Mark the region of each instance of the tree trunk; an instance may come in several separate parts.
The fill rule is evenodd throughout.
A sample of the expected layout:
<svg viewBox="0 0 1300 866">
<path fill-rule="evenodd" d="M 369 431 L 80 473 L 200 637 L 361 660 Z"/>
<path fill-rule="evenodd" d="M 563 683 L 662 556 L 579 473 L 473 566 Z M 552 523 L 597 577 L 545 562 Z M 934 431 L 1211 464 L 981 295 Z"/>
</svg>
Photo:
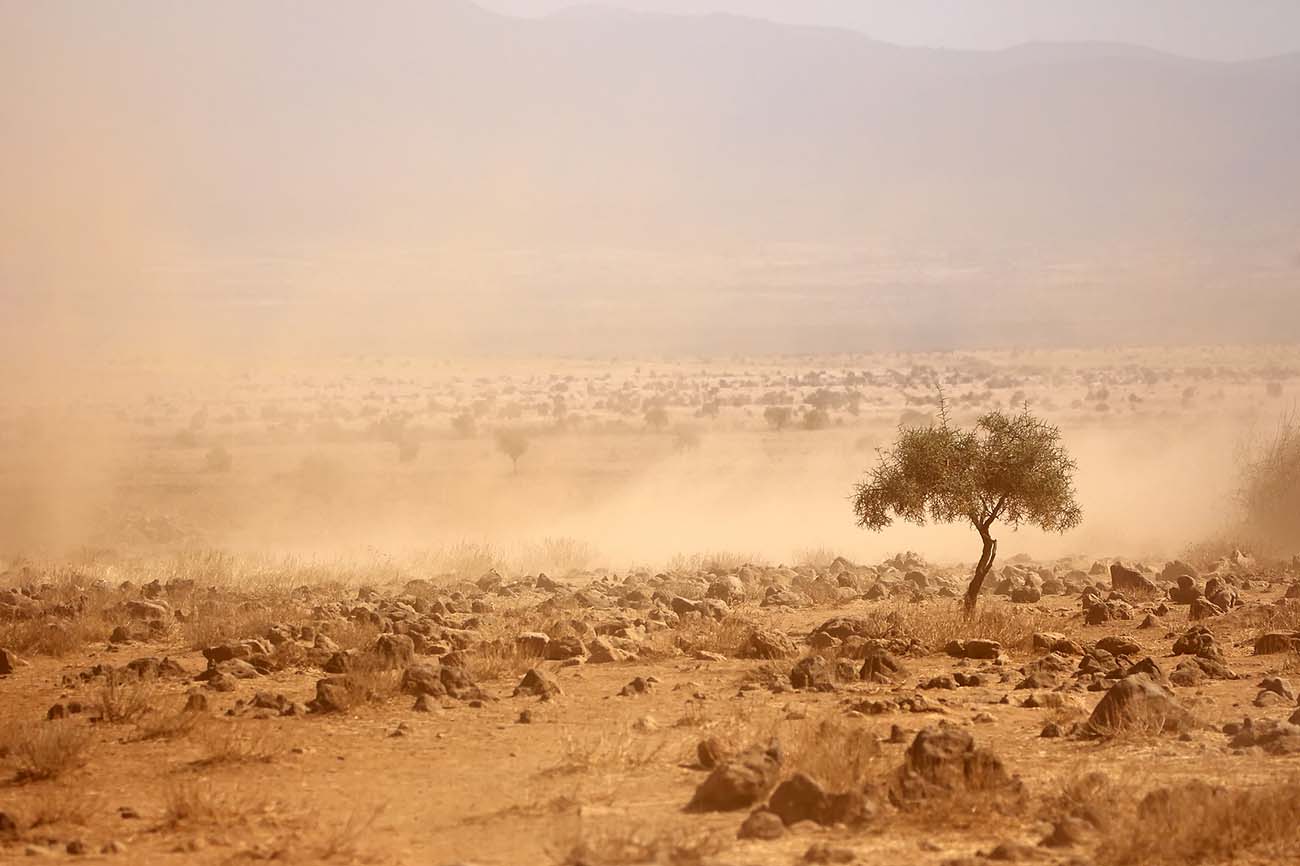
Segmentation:
<svg viewBox="0 0 1300 866">
<path fill-rule="evenodd" d="M 967 591 L 964 604 L 965 610 L 968 615 L 974 612 L 984 579 L 991 570 L 995 561 L 997 549 L 997 541 L 991 537 L 987 529 L 980 527 L 980 534 L 983 541 L 983 552 Z"/>
</svg>

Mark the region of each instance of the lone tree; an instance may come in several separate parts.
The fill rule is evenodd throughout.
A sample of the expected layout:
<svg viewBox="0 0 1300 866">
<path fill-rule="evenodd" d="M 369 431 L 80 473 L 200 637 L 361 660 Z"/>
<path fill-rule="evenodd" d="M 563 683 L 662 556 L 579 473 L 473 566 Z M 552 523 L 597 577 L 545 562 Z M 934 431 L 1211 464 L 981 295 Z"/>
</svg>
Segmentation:
<svg viewBox="0 0 1300 866">
<path fill-rule="evenodd" d="M 528 449 L 529 441 L 526 435 L 520 430 L 507 430 L 499 430 L 496 434 L 496 443 L 499 450 L 512 460 L 512 470 L 516 475 L 518 461 Z"/>
<path fill-rule="evenodd" d="M 984 548 L 964 599 L 967 612 L 974 611 L 983 582 L 996 559 L 997 543 L 990 531 L 998 520 L 1008 526 L 1034 525 L 1048 531 L 1064 532 L 1080 524 L 1082 512 L 1076 501 L 1072 478 L 1077 467 L 1060 442 L 1060 430 L 1033 416 L 1027 408 L 1013 416 L 996 410 L 980 417 L 972 431 L 951 427 L 942 401 L 939 425 L 903 428 L 891 450 L 880 452 L 880 461 L 865 481 L 857 485 L 853 503 L 859 525 L 878 531 L 890 525 L 894 516 L 921 526 L 929 520 L 946 523 L 968 520 L 980 534 Z"/>
</svg>

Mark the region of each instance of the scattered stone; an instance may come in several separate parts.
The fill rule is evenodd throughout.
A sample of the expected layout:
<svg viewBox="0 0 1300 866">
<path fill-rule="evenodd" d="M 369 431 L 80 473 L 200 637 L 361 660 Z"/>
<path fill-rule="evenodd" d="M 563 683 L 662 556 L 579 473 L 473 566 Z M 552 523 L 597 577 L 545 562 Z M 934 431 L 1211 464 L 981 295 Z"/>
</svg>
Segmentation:
<svg viewBox="0 0 1300 866">
<path fill-rule="evenodd" d="M 742 824 L 737 835 L 739 839 L 772 840 L 780 838 L 785 832 L 785 824 L 779 816 L 772 812 L 765 809 L 759 809 L 751 813 Z"/>
<path fill-rule="evenodd" d="M 948 643 L 944 650 L 948 655 L 959 658 L 979 660 L 995 660 L 1002 654 L 1002 646 L 998 641 L 983 639 L 970 639 L 966 640 L 955 640 Z"/>
<path fill-rule="evenodd" d="M 654 677 L 647 678 L 638 676 L 628 683 L 620 690 L 619 695 L 625 697 L 643 695 L 651 691 L 654 682 L 656 682 Z"/>
<path fill-rule="evenodd" d="M 527 671 L 512 693 L 514 697 L 528 696 L 549 699 L 562 694 L 562 688 L 550 673 L 540 668 L 533 668 Z"/>
<path fill-rule="evenodd" d="M 829 662 L 821 656 L 809 656 L 797 661 L 791 671 L 790 678 L 792 687 L 799 690 L 830 691 L 834 689 L 834 670 Z"/>
<path fill-rule="evenodd" d="M 894 772 L 889 785 L 890 797 L 897 806 L 937 796 L 963 792 L 1020 793 L 1021 783 L 1008 774 L 999 758 L 989 750 L 978 748 L 971 733 L 951 726 L 929 727 L 919 732 L 906 752 L 903 764 Z"/>
<path fill-rule="evenodd" d="M 776 783 L 782 761 L 782 755 L 779 743 L 774 739 L 765 746 L 755 746 L 718 764 L 696 791 L 687 807 L 688 811 L 700 812 L 737 810 L 751 806 L 763 799 Z"/>
<path fill-rule="evenodd" d="M 19 665 L 19 659 L 16 653 L 8 649 L 0 648 L 0 676 L 10 675 L 14 673 Z"/>
<path fill-rule="evenodd" d="M 907 676 L 907 670 L 893 654 L 878 645 L 868 646 L 864 662 L 859 672 L 860 679 L 870 682 L 879 683 L 892 683 L 900 681 Z"/>
<path fill-rule="evenodd" d="M 1292 632 L 1271 632 L 1262 635 L 1256 639 L 1254 646 L 1254 653 L 1259 655 L 1296 652 L 1300 647 L 1300 633 Z"/>
<path fill-rule="evenodd" d="M 1134 592 L 1155 595 L 1159 594 L 1159 589 L 1154 583 L 1139 572 L 1124 566 L 1117 562 L 1110 566 L 1110 573 L 1112 589 L 1119 592 Z"/>
<path fill-rule="evenodd" d="M 1091 736 L 1110 736 L 1122 731 L 1138 728 L 1149 728 L 1158 732 L 1177 733 L 1190 729 L 1192 722 L 1191 716 L 1168 689 L 1145 674 L 1137 674 L 1120 680 L 1110 688 L 1094 710 L 1084 728 L 1084 733 Z"/>
</svg>

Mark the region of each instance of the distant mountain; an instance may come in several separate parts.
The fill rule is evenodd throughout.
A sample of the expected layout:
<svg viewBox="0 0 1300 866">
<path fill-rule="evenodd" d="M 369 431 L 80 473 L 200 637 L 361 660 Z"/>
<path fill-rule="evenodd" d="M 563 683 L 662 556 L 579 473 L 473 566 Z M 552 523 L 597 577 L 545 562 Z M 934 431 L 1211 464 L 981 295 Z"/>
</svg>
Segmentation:
<svg viewBox="0 0 1300 866">
<path fill-rule="evenodd" d="M 1046 339 L 1284 339 L 1278 322 L 1300 311 L 1300 54 L 1247 63 L 1199 62 L 1120 45 L 1032 45 L 993 54 L 901 48 L 839 30 L 786 26 L 728 16 L 668 17 L 586 8 L 540 20 L 502 18 L 464 2 L 289 3 L 132 0 L 115 4 L 11 3 L 0 6 L 0 95 L 7 119 L 0 174 L 10 206 L 0 218 L 0 292 L 48 317 L 50 294 L 79 292 L 113 308 L 122 297 L 202 298 L 204 321 L 273 322 L 277 312 L 343 340 L 382 337 L 390 313 L 417 339 L 423 327 L 474 346 L 489 338 L 535 349 L 626 347 L 628 333 L 669 349 L 856 347 L 863 340 L 942 345 Z M 1231 288 L 1235 302 L 1221 315 L 1218 300 Z"/>
</svg>

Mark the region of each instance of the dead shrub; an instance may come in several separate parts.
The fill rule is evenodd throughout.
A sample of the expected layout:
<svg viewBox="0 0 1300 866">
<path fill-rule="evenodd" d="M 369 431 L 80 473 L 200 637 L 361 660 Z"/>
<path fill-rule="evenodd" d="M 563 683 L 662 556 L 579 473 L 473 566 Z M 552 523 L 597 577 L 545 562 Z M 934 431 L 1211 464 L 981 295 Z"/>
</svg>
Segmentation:
<svg viewBox="0 0 1300 866">
<path fill-rule="evenodd" d="M 1290 862 L 1300 853 L 1300 779 L 1294 779 L 1248 788 L 1225 788 L 1197 781 L 1151 791 L 1128 812 L 1120 828 L 1106 835 L 1094 859 L 1103 866 L 1152 866 L 1235 861 L 1253 855 L 1272 862 Z"/>
<path fill-rule="evenodd" d="M 718 832 L 701 831 L 690 828 L 677 828 L 670 830 L 647 828 L 604 828 L 586 828 L 561 861 L 566 866 L 631 866 L 635 864 L 667 864 L 671 866 L 697 866 L 709 862 L 727 848 L 727 838 Z"/>
<path fill-rule="evenodd" d="M 4 757 L 15 767 L 18 781 L 33 781 L 57 778 L 86 764 L 88 750 L 92 742 L 91 732 L 83 726 L 72 722 L 11 722 L 0 734 L 0 757 Z"/>
<path fill-rule="evenodd" d="M 269 763 L 285 751 L 282 745 L 266 724 L 258 724 L 254 726 L 233 722 L 208 719 L 203 723 L 195 725 L 190 732 L 191 739 L 201 748 L 202 757 L 195 761 L 195 766 L 208 766 L 228 764 Z"/>
<path fill-rule="evenodd" d="M 98 721 L 111 724 L 134 722 L 151 712 L 156 695 L 156 687 L 151 683 L 143 681 L 133 675 L 116 672 L 110 672 L 97 694 L 93 706 L 94 717 Z"/>
</svg>

